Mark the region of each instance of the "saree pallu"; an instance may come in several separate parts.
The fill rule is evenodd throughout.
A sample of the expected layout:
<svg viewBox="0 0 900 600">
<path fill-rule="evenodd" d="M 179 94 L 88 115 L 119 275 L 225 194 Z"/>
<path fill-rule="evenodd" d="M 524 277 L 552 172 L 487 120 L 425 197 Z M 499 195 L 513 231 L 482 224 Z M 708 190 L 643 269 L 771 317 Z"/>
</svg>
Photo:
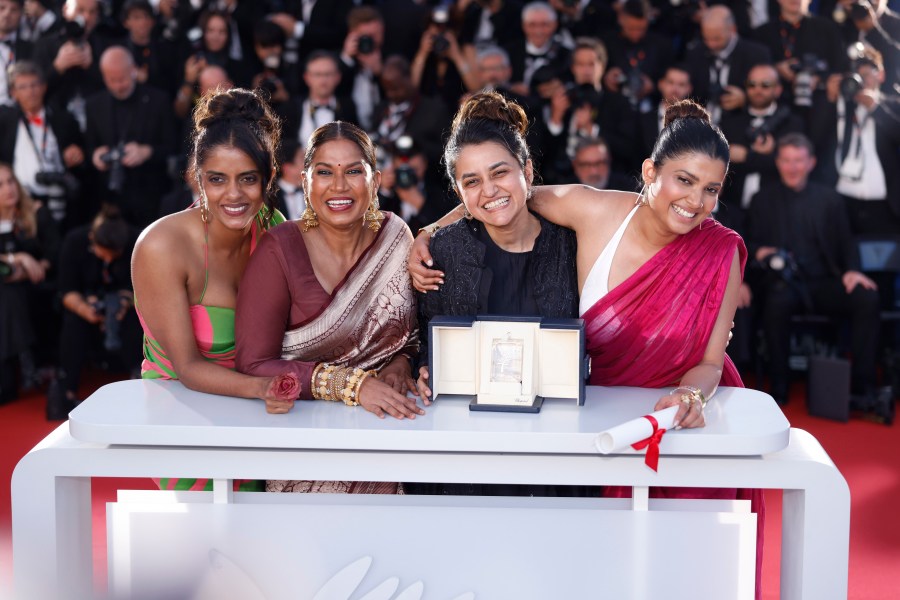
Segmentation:
<svg viewBox="0 0 900 600">
<path fill-rule="evenodd" d="M 382 369 L 399 351 L 412 356 L 411 352 L 417 348 L 418 338 L 416 314 L 416 301 L 406 266 L 406 259 L 413 240 L 408 228 L 399 218 L 387 218 L 375 240 L 332 292 L 332 300 L 323 306 L 319 312 L 298 327 L 285 333 L 282 344 L 282 358 L 313 363 L 328 363 L 365 369 Z"/>
<path fill-rule="evenodd" d="M 678 238 L 659 251 L 630 277 L 608 293 L 583 314 L 588 352 L 591 358 L 591 385 L 659 388 L 677 385 L 686 372 L 701 362 L 709 341 L 724 298 L 734 253 L 738 251 L 742 274 L 747 258 L 747 251 L 739 235 L 712 219 L 706 219 L 701 226 Z M 754 489 L 681 488 L 655 487 L 650 489 L 650 497 L 658 498 L 747 499 L 758 517 L 756 598 L 760 597 L 763 531 L 765 520 L 763 491 Z M 725 386 L 744 387 L 739 374 L 730 358 L 726 354 L 720 383 Z M 608 486 L 602 490 L 605 497 L 630 497 L 630 487 Z"/>
<path fill-rule="evenodd" d="M 416 302 L 406 265 L 406 260 L 412 241 L 411 233 L 401 219 L 393 217 L 385 220 L 375 240 L 335 289 L 330 302 L 316 315 L 298 327 L 286 332 L 283 339 L 281 358 L 313 363 L 324 363 L 378 370 L 384 367 L 399 353 L 412 357 L 417 351 Z M 273 480 L 265 482 L 267 491 L 311 493 L 343 493 L 388 494 L 398 493 L 398 484 L 394 482 L 292 481 Z"/>
</svg>

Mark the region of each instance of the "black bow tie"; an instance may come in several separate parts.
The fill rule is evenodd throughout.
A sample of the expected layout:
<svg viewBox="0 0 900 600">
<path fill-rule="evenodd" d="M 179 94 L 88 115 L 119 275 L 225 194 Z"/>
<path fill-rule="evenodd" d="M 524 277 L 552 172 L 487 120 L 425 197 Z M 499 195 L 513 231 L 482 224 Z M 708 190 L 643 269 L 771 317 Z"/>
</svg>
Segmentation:
<svg viewBox="0 0 900 600">
<path fill-rule="evenodd" d="M 321 109 L 327 109 L 331 110 L 333 108 L 332 105 L 327 103 L 323 104 L 317 104 L 311 103 L 311 110 L 316 111 L 320 110 Z"/>
<path fill-rule="evenodd" d="M 531 53 L 526 51 L 526 57 L 531 59 L 536 60 L 540 59 L 549 60 L 550 56 L 550 52 L 549 51 L 542 54 Z"/>
</svg>

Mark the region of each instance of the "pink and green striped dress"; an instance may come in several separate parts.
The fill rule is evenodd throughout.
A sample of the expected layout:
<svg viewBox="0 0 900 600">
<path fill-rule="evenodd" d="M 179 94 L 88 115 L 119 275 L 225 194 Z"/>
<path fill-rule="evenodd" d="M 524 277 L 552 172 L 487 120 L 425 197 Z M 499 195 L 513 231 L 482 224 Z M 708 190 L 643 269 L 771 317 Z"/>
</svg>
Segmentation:
<svg viewBox="0 0 900 600">
<path fill-rule="evenodd" d="M 206 231 L 204 254 L 205 281 L 199 302 L 189 307 L 193 333 L 200 353 L 205 360 L 232 370 L 235 364 L 235 312 L 233 308 L 202 305 L 208 281 L 208 231 Z M 142 379 L 179 379 L 171 361 L 160 344 L 153 336 L 135 305 L 144 333 Z M 161 478 L 156 481 L 161 489 L 173 490 L 212 491 L 211 479 Z M 250 253 L 255 249 L 259 233 L 285 221 L 285 217 L 276 209 L 268 221 L 264 218 L 267 210 L 264 206 L 252 224 Z M 263 491 L 265 482 L 250 480 L 235 480 L 235 491 Z"/>
</svg>

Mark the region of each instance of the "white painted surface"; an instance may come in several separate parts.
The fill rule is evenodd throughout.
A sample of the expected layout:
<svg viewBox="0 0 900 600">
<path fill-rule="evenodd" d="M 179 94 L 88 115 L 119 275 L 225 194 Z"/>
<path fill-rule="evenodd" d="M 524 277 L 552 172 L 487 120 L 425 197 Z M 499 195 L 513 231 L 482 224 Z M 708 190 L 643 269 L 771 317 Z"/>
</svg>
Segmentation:
<svg viewBox="0 0 900 600">
<path fill-rule="evenodd" d="M 64 423 L 21 460 L 12 478 L 13 545 L 16 597 L 25 600 L 92 599 L 90 477 L 206 477 L 217 479 L 307 479 L 635 486 L 640 493 L 653 486 L 784 489 L 782 536 L 781 599 L 825 600 L 846 598 L 849 539 L 849 488 L 819 443 L 805 431 L 780 429 L 784 422 L 771 413 L 778 409 L 766 395 L 747 390 L 723 390 L 710 402 L 708 428 L 667 434 L 658 474 L 645 467 L 642 455 L 600 456 L 591 446 L 598 430 L 649 411 L 657 391 L 592 388 L 585 408 L 561 403 L 538 415 L 469 414 L 464 403 L 449 402 L 430 409 L 427 417 L 413 421 L 382 421 L 365 412 L 330 403 L 300 403 L 290 416 L 267 416 L 260 402 L 194 394 L 173 383 L 132 382 L 105 387 L 75 411 L 71 425 L 82 438 L 100 435 L 120 443 L 77 440 L 70 433 L 70 423 Z M 728 438 L 740 438 L 748 455 L 726 457 L 720 447 L 741 446 Z M 226 509 L 235 505 L 227 493 L 212 505 Z M 419 522 L 396 520 L 395 527 L 416 531 Z M 781 450 L 761 450 L 760 437 Z M 674 455 L 670 450 L 686 451 L 693 448 L 697 456 Z M 463 505 L 463 499 L 448 497 L 449 506 Z M 646 504 L 635 503 L 635 512 L 646 511 Z M 788 445 L 773 442 L 789 435 Z M 377 496 L 362 501 L 377 504 Z"/>
<path fill-rule="evenodd" d="M 186 389 L 180 382 L 131 380 L 103 386 L 70 414 L 70 435 L 84 442 L 157 446 L 221 446 L 259 448 L 332 449 L 411 451 L 597 454 L 594 444 L 597 433 L 649 413 L 663 392 L 648 389 L 587 387 L 585 406 L 578 407 L 574 402 L 547 400 L 539 414 L 469 412 L 468 400 L 454 399 L 440 400 L 425 409 L 427 414 L 412 420 L 380 419 L 361 408 L 323 401 L 300 402 L 286 415 L 267 415 L 261 401 L 205 394 Z M 786 448 L 789 436 L 789 423 L 771 397 L 755 390 L 722 387 L 709 402 L 705 412 L 707 423 L 705 428 L 667 432 L 660 446 L 661 455 L 762 455 Z"/>
</svg>

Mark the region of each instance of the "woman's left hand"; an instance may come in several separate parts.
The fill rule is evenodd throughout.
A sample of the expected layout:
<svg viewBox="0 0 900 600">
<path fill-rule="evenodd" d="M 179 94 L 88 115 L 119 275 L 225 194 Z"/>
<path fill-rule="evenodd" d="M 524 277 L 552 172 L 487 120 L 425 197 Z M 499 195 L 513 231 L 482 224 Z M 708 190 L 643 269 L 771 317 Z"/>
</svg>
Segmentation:
<svg viewBox="0 0 900 600">
<path fill-rule="evenodd" d="M 663 396 L 656 404 L 653 411 L 659 411 L 671 406 L 679 406 L 674 422 L 674 429 L 687 428 L 705 427 L 705 420 L 701 404 L 696 400 L 686 404 L 682 399 L 687 395 L 680 392 Z"/>
<path fill-rule="evenodd" d="M 418 396 L 416 383 L 410 375 L 409 361 L 401 355 L 393 360 L 379 372 L 378 378 L 397 392 L 401 394 L 405 394 L 409 391 Z"/>
</svg>

